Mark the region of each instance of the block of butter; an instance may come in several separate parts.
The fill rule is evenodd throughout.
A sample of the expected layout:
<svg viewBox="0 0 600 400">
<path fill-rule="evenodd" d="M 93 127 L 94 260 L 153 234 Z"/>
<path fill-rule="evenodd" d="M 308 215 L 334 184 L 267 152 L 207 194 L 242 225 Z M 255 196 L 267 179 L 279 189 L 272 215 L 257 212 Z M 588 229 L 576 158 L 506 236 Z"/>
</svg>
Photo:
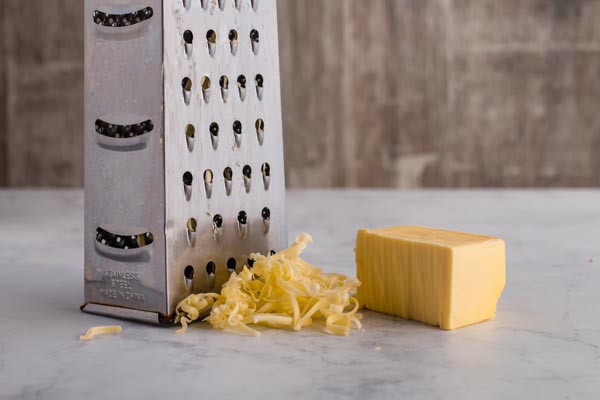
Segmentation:
<svg viewBox="0 0 600 400">
<path fill-rule="evenodd" d="M 505 243 L 499 238 L 414 226 L 404 226 L 371 230 L 359 230 L 356 247 L 357 278 L 362 282 L 357 294 L 360 304 L 368 309 L 422 322 L 445 329 L 453 329 L 480 322 L 492 318 L 495 314 L 497 302 L 505 285 Z"/>
</svg>

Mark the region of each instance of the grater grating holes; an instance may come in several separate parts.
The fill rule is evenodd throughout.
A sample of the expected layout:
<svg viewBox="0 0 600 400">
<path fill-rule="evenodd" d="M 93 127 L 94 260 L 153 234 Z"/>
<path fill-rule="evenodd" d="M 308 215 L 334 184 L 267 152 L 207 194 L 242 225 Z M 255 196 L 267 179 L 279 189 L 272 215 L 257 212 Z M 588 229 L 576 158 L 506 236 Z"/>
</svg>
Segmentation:
<svg viewBox="0 0 600 400">
<path fill-rule="evenodd" d="M 264 78 L 261 74 L 257 74 L 255 78 L 255 83 L 257 98 L 261 101 L 263 97 L 264 85 Z"/>
<path fill-rule="evenodd" d="M 208 200 L 212 197 L 213 176 L 213 174 L 212 170 L 208 169 L 204 172 L 204 178 L 205 190 Z"/>
<path fill-rule="evenodd" d="M 237 55 L 237 51 L 239 46 L 239 36 L 237 30 L 233 29 L 232 28 L 229 32 L 230 49 L 233 56 Z"/>
<path fill-rule="evenodd" d="M 237 263 L 236 259 L 232 257 L 227 260 L 227 268 L 230 273 L 234 272 L 235 271 L 237 267 Z"/>
<path fill-rule="evenodd" d="M 214 150 L 218 150 L 218 138 L 220 129 L 218 124 L 215 122 L 211 123 L 211 124 L 209 129 L 211 138 L 212 146 Z"/>
<path fill-rule="evenodd" d="M 193 42 L 194 36 L 192 31 L 190 30 L 186 30 L 183 35 L 184 42 L 191 45 Z"/>
<path fill-rule="evenodd" d="M 219 84 L 221 89 L 221 93 L 222 99 L 224 103 L 227 103 L 229 92 L 229 78 L 225 75 L 223 75 L 219 80 Z"/>
<path fill-rule="evenodd" d="M 269 208 L 265 207 L 262 211 L 261 213 L 263 229 L 263 232 L 265 235 L 269 233 L 270 227 L 271 212 Z"/>
<path fill-rule="evenodd" d="M 185 52 L 189 59 L 189 57 L 191 57 L 193 49 L 193 44 L 194 36 L 192 31 L 190 30 L 186 30 L 183 35 L 184 48 Z"/>
<path fill-rule="evenodd" d="M 215 57 L 216 51 L 217 35 L 215 31 L 211 29 L 211 30 L 207 31 L 206 37 L 207 41 L 208 50 L 211 57 Z"/>
<path fill-rule="evenodd" d="M 230 196 L 232 191 L 232 187 L 233 173 L 232 169 L 230 167 L 226 167 L 223 173 L 225 183 L 225 187 L 227 196 Z"/>
<path fill-rule="evenodd" d="M 214 276 L 216 273 L 216 264 L 212 261 L 211 261 L 207 263 L 206 267 L 206 271 L 207 275 L 212 276 Z"/>
<path fill-rule="evenodd" d="M 206 76 L 203 76 L 201 80 L 202 93 L 204 101 L 204 102 L 208 104 L 210 100 L 211 82 L 210 78 Z"/>
<path fill-rule="evenodd" d="M 185 268 L 184 273 L 184 277 L 189 280 L 193 280 L 194 278 L 195 271 L 193 266 L 189 265 Z"/>
<path fill-rule="evenodd" d="M 191 93 L 193 85 L 192 81 L 189 77 L 185 77 L 182 81 L 182 86 L 184 101 L 186 105 L 189 105 L 191 101 Z"/>
<path fill-rule="evenodd" d="M 184 185 L 189 186 L 191 186 L 193 182 L 193 175 L 189 171 L 184 173 L 183 178 Z"/>
<path fill-rule="evenodd" d="M 240 239 L 243 240 L 246 238 L 248 231 L 248 216 L 246 211 L 240 211 L 238 214 L 237 218 L 238 224 L 238 231 Z"/>
<path fill-rule="evenodd" d="M 97 10 L 93 11 L 93 18 L 95 23 L 100 26 L 117 28 L 126 27 L 140 23 L 152 18 L 154 12 L 151 7 L 146 7 L 146 8 L 126 14 L 113 14 L 107 13 Z"/>
<path fill-rule="evenodd" d="M 261 168 L 261 170 L 263 178 L 263 182 L 265 190 L 268 190 L 270 186 L 271 168 L 269 163 L 264 163 Z"/>
<path fill-rule="evenodd" d="M 189 218 L 187 224 L 186 224 L 188 240 L 188 244 L 192 247 L 196 246 L 195 245 L 197 233 L 197 220 L 194 218 Z"/>
<path fill-rule="evenodd" d="M 135 235 L 121 235 L 113 233 L 99 227 L 96 231 L 96 241 L 101 244 L 112 248 L 125 250 L 141 248 L 151 245 L 154 240 L 153 234 L 149 232 Z"/>
<path fill-rule="evenodd" d="M 250 37 L 252 48 L 253 54 L 257 55 L 259 51 L 260 37 L 258 30 L 254 29 L 250 31 Z"/>
<path fill-rule="evenodd" d="M 249 165 L 245 165 L 243 169 L 244 184 L 246 192 L 246 193 L 250 193 L 251 189 L 252 179 L 252 169 Z"/>
<path fill-rule="evenodd" d="M 154 126 L 151 120 L 146 121 L 131 125 L 122 125 L 109 123 L 97 118 L 95 124 L 95 128 L 97 133 L 103 136 L 123 139 L 136 137 L 153 131 Z"/>
<path fill-rule="evenodd" d="M 214 238 L 217 243 L 221 241 L 222 236 L 223 232 L 223 217 L 219 214 L 218 214 L 213 217 L 213 236 Z"/>
<path fill-rule="evenodd" d="M 239 120 L 235 120 L 233 124 L 233 130 L 235 142 L 237 147 L 241 147 L 242 139 L 242 134 L 243 128 L 242 124 Z"/>
<path fill-rule="evenodd" d="M 193 176 L 191 172 L 188 171 L 184 173 L 182 179 L 183 177 L 184 192 L 187 200 L 189 201 L 191 198 L 192 194 L 192 190 Z"/>
<path fill-rule="evenodd" d="M 256 132 L 258 141 L 261 146 L 264 144 L 264 136 L 265 124 L 263 119 L 258 119 L 255 124 Z"/>
<path fill-rule="evenodd" d="M 192 124 L 188 124 L 186 127 L 185 131 L 187 146 L 189 151 L 193 151 L 195 135 L 195 126 Z"/>
<path fill-rule="evenodd" d="M 246 90 L 247 80 L 245 76 L 244 75 L 240 75 L 237 80 L 237 82 L 239 94 L 241 101 L 244 101 L 246 96 Z"/>
</svg>

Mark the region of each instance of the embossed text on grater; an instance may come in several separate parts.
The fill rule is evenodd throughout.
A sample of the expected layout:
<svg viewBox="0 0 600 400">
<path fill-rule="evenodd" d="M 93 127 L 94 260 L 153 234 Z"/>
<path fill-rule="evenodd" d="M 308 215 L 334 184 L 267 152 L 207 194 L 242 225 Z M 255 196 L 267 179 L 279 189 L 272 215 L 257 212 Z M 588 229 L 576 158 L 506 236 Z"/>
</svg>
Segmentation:
<svg viewBox="0 0 600 400">
<path fill-rule="evenodd" d="M 86 100 L 85 155 L 86 159 L 85 294 L 84 311 L 163 323 L 172 323 L 176 303 L 192 292 L 218 292 L 231 273 L 249 264 L 250 253 L 266 253 L 283 248 L 287 242 L 276 6 L 275 0 L 148 0 L 137 2 L 122 0 L 86 0 Z"/>
</svg>

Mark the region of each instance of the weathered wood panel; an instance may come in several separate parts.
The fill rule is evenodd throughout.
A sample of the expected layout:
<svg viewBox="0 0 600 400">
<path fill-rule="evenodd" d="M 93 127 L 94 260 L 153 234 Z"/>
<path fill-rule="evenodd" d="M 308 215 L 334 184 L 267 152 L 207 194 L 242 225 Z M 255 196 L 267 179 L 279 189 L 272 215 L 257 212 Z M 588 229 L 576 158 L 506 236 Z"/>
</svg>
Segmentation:
<svg viewBox="0 0 600 400">
<path fill-rule="evenodd" d="M 7 114 L 4 133 L 7 149 L 5 162 L 8 166 L 6 174 L 6 182 L 12 186 L 81 186 L 83 181 L 83 28 L 83 2 L 79 0 L 33 0 L 24 6 L 22 0 L 2 0 L 5 10 L 3 25 L 7 33 L 7 55 L 4 59 L 7 79 Z"/>
<path fill-rule="evenodd" d="M 7 138 L 6 129 L 7 115 L 6 92 L 6 61 L 7 57 L 6 52 L 6 35 L 7 27 L 4 23 L 5 19 L 4 14 L 5 5 L 4 2 L 0 2 L 0 187 L 5 186 L 8 166 L 7 167 L 6 142 Z"/>
<path fill-rule="evenodd" d="M 281 55 L 284 76 L 290 75 L 284 88 L 287 103 L 285 125 L 290 184 L 402 187 L 443 186 L 600 186 L 600 114 L 595 111 L 600 105 L 600 26 L 593 21 L 600 16 L 600 1 L 502 0 L 385 0 L 311 1 L 310 6 L 294 0 L 280 0 L 281 25 L 285 27 L 302 20 L 304 29 L 282 31 L 282 45 L 289 49 Z M 330 63 L 337 71 L 324 69 L 307 53 L 335 55 Z M 343 27 L 327 24 L 318 17 L 333 13 L 342 16 Z M 298 163 L 306 151 L 316 155 L 308 168 Z M 324 32 L 327 36 L 344 35 L 337 40 L 313 40 Z M 317 73 L 309 76 L 293 73 L 307 69 Z M 323 119 L 340 128 L 324 128 Z M 296 121 L 305 121 L 299 132 Z M 314 38 L 307 44 L 306 35 Z"/>
<path fill-rule="evenodd" d="M 292 187 L 321 186 L 381 187 L 600 186 L 600 23 L 600 0 L 279 0 L 282 83 L 288 183 Z M 82 182 L 82 139 L 83 25 L 81 0 L 30 0 L 25 8 L 22 0 L 2 0 L 0 10 L 0 185 L 27 186 L 79 186 Z"/>
</svg>

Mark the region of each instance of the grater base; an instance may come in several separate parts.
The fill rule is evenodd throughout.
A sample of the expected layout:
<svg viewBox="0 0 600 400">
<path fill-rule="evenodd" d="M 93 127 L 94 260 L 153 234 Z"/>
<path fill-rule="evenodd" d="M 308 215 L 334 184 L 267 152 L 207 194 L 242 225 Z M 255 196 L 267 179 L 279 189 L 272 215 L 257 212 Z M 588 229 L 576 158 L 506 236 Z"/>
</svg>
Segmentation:
<svg viewBox="0 0 600 400">
<path fill-rule="evenodd" d="M 159 325 L 175 325 L 175 316 L 166 316 L 160 313 L 144 311 L 121 307 L 110 306 L 94 303 L 87 303 L 81 306 L 81 311 L 86 313 L 122 319 L 132 320 Z"/>
</svg>

